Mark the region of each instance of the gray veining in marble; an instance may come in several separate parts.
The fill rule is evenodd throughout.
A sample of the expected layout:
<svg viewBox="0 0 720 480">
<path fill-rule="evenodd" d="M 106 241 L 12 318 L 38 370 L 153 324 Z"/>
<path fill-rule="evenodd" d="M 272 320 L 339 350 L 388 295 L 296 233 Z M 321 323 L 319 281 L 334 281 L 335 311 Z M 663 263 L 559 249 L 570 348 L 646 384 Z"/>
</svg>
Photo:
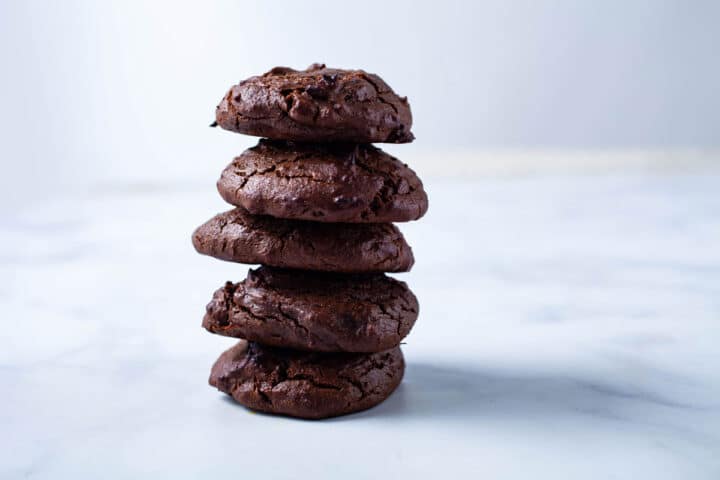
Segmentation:
<svg viewBox="0 0 720 480">
<path fill-rule="evenodd" d="M 205 385 L 210 364 L 233 340 L 208 334 L 199 327 L 204 305 L 224 280 L 242 278 L 248 268 L 195 255 L 188 238 L 194 227 L 225 207 L 208 186 L 169 185 L 156 189 L 120 185 L 62 197 L 4 214 L 0 223 L 0 301 L 3 323 L 0 356 L 0 478 L 193 478 L 232 474 L 268 478 L 377 478 L 382 471 L 392 478 L 481 478 L 720 479 L 720 171 L 700 173 L 627 173 L 486 178 L 464 182 L 426 179 L 432 208 L 422 222 L 401 225 L 418 258 L 414 271 L 403 276 L 420 299 L 421 315 L 405 346 L 408 368 L 403 386 L 388 401 L 371 411 L 323 422 L 301 421 L 250 413 Z"/>
</svg>

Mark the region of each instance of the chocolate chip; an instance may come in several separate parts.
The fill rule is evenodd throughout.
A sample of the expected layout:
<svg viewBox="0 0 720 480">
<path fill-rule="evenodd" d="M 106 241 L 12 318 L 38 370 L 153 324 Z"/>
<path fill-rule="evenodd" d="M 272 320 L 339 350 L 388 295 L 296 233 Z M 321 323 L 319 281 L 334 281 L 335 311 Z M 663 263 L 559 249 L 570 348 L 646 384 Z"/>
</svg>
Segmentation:
<svg viewBox="0 0 720 480">
<path fill-rule="evenodd" d="M 330 90 L 334 87 L 337 79 L 337 74 L 323 74 L 321 79 L 316 84 L 306 87 L 306 92 L 314 98 L 319 99 L 328 99 Z"/>
<path fill-rule="evenodd" d="M 317 84 L 319 85 L 311 85 L 306 87 L 305 91 L 312 97 L 318 99 L 328 99 L 328 89 L 326 85 L 322 83 Z"/>
<path fill-rule="evenodd" d="M 287 67 L 278 66 L 273 68 L 265 74 L 266 76 L 271 75 L 287 75 L 285 74 L 296 72 L 294 69 Z"/>
</svg>

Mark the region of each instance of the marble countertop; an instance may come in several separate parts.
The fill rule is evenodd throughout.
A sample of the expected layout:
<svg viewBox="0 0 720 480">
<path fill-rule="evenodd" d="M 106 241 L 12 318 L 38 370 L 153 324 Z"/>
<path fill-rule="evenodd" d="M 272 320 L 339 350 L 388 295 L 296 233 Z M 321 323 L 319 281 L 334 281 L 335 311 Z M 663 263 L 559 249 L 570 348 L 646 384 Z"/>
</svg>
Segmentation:
<svg viewBox="0 0 720 480">
<path fill-rule="evenodd" d="M 420 299 L 421 315 L 404 348 L 408 365 L 404 383 L 388 401 L 371 411 L 317 423 L 250 413 L 206 385 L 211 363 L 233 340 L 208 334 L 199 326 L 205 303 L 225 280 L 244 278 L 247 267 L 196 255 L 189 240 L 193 228 L 225 207 L 213 189 L 212 182 L 146 185 L 104 184 L 2 214 L 0 225 L 0 299 L 3 321 L 0 356 L 0 478 L 212 478 L 234 474 L 249 478 L 475 478 L 720 479 L 720 170 L 696 172 L 627 172 L 481 177 L 466 181 L 426 178 L 432 209 L 422 221 L 400 226 L 416 253 L 416 268 L 402 276 Z"/>
</svg>

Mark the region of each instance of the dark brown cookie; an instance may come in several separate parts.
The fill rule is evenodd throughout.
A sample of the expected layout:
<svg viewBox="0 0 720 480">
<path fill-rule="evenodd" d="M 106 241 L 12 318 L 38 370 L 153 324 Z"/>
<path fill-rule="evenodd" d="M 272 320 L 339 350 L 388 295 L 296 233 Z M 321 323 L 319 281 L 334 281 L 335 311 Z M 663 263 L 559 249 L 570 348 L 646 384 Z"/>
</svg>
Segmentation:
<svg viewBox="0 0 720 480">
<path fill-rule="evenodd" d="M 319 142 L 332 142 L 337 141 L 363 143 L 383 142 L 394 143 L 408 143 L 414 138 L 411 132 L 412 116 L 406 97 L 399 97 L 379 76 L 359 70 L 330 69 L 320 64 L 313 64 L 306 70 L 299 71 L 285 67 L 276 67 L 264 74 L 246 79 L 230 89 L 216 109 L 216 121 L 222 128 L 246 134 L 276 139 Z"/>
<path fill-rule="evenodd" d="M 418 315 L 417 299 L 404 283 L 382 274 L 340 274 L 262 267 L 256 270 L 250 270 L 245 280 L 235 284 L 229 282 L 215 293 L 212 300 L 207 306 L 203 326 L 210 332 L 227 336 L 241 338 L 267 345 L 304 350 L 331 352 L 377 352 L 397 346 L 410 331 Z"/>
<path fill-rule="evenodd" d="M 411 249 L 398 229 L 393 224 L 335 224 L 279 219 L 266 216 L 255 216 L 238 208 L 217 215 L 196 229 L 192 238 L 197 252 L 225 260 L 250 264 L 261 264 L 279 267 L 351 273 L 372 272 L 400 272 L 409 271 L 414 261 Z"/>
<path fill-rule="evenodd" d="M 386 399 L 400 383 L 404 372 L 404 360 L 399 347 L 381 352 L 369 354 L 303 352 L 264 346 L 243 340 L 220 356 L 213 366 L 209 381 L 211 385 L 230 395 L 239 403 L 254 410 L 302 418 L 319 419 L 351 413 L 371 408 Z"/>
<path fill-rule="evenodd" d="M 372 223 L 409 221 L 418 219 L 427 211 L 428 201 L 421 181 L 408 166 L 372 145 L 346 144 L 314 144 L 267 140 L 263 139 L 258 145 L 243 152 L 223 172 L 217 184 L 221 196 L 231 204 L 240 206 L 253 214 L 262 214 L 280 218 L 311 220 L 322 222 Z"/>
</svg>

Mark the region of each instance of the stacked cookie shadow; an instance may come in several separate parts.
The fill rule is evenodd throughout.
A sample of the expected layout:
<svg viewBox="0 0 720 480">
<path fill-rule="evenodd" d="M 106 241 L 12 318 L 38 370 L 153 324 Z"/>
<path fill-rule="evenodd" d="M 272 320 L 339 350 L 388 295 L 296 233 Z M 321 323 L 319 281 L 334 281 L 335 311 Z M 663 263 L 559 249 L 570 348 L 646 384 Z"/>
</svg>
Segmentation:
<svg viewBox="0 0 720 480">
<path fill-rule="evenodd" d="M 371 144 L 375 142 L 405 143 L 412 141 L 410 109 L 406 99 L 398 96 L 378 76 L 359 70 L 330 69 L 316 64 L 303 71 L 279 67 L 233 86 L 216 109 L 216 124 L 230 131 L 265 137 L 232 161 L 216 184 L 223 199 L 237 208 L 214 216 L 193 233 L 193 244 L 198 252 L 228 261 L 261 265 L 239 283 L 227 283 L 215 293 L 206 310 L 203 326 L 212 333 L 243 339 L 215 361 L 209 383 L 250 409 L 305 418 L 324 418 L 367 409 L 385 400 L 401 382 L 405 366 L 399 344 L 411 329 L 418 315 L 418 302 L 405 283 L 386 276 L 385 272 L 408 272 L 413 265 L 413 254 L 399 230 L 392 223 L 420 219 L 429 205 L 421 182 L 409 167 Z"/>
</svg>

